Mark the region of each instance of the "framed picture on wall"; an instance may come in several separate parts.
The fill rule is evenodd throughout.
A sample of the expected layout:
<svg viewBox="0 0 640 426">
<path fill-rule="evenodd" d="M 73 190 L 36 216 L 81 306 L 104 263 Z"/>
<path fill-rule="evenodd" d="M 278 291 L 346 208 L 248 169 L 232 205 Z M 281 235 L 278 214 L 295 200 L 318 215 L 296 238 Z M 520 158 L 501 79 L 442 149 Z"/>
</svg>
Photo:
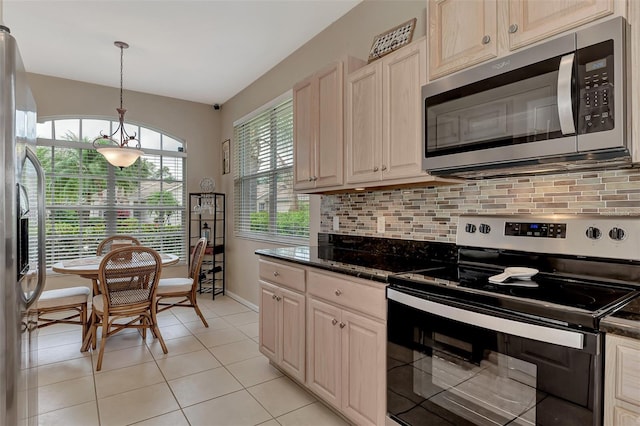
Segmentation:
<svg viewBox="0 0 640 426">
<path fill-rule="evenodd" d="M 223 170 L 223 174 L 227 174 L 230 173 L 230 139 L 228 139 L 223 142 L 222 147 Z"/>
</svg>

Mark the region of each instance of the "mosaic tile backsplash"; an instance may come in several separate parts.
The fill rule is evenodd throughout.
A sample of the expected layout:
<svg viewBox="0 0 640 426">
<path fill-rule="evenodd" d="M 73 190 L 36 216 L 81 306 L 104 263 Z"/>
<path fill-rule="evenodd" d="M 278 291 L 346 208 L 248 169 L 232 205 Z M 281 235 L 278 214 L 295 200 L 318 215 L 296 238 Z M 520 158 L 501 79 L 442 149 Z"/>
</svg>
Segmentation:
<svg viewBox="0 0 640 426">
<path fill-rule="evenodd" d="M 501 178 L 470 181 L 461 184 L 449 186 L 371 191 L 323 196 L 321 203 L 321 220 L 320 231 L 330 233 L 455 243 L 458 216 L 464 214 L 583 214 L 640 215 L 640 168 L 618 170 L 579 172 L 526 177 Z M 385 233 L 376 233 L 378 216 L 384 216 L 386 222 Z M 339 230 L 333 230 L 333 216 L 339 216 Z"/>
</svg>

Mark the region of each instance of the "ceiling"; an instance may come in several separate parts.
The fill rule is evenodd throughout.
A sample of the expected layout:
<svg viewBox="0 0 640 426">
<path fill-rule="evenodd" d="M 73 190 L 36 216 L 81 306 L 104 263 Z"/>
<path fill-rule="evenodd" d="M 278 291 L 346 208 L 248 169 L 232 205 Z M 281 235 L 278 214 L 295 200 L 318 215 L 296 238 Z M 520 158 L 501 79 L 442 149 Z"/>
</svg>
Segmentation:
<svg viewBox="0 0 640 426">
<path fill-rule="evenodd" d="M 355 6 L 360 0 L 136 0 L 0 0 L 0 22 L 9 27 L 18 44 L 26 70 L 30 72 L 115 87 L 120 85 L 120 50 L 112 44 L 117 40 L 127 42 L 131 48 L 124 50 L 124 89 L 166 96 L 209 104 L 223 104 Z"/>
</svg>

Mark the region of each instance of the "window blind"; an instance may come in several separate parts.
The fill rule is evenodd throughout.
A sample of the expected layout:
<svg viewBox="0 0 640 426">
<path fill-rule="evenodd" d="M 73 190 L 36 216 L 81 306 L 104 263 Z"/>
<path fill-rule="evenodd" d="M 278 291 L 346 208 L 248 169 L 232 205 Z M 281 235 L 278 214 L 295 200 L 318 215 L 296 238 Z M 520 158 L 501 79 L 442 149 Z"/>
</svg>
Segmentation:
<svg viewBox="0 0 640 426">
<path fill-rule="evenodd" d="M 38 144 L 36 153 L 45 170 L 46 186 L 46 249 L 48 266 L 63 260 L 94 255 L 98 243 L 108 236 L 116 234 L 128 234 L 137 238 L 145 245 L 165 253 L 174 254 L 186 260 L 185 201 L 184 183 L 186 155 L 177 140 L 154 130 L 132 125 L 128 130 L 139 135 L 141 144 L 145 154 L 131 166 L 121 170 L 108 164 L 102 155 L 95 150 L 91 143 L 100 131 L 108 133 L 118 123 L 96 119 L 67 119 L 61 120 L 51 120 L 38 125 Z"/>
<path fill-rule="evenodd" d="M 234 188 L 235 194 L 234 201 L 235 205 L 234 216 L 235 232 L 237 236 L 274 241 L 297 242 L 309 240 L 309 196 L 302 194 L 296 194 L 293 189 L 293 100 L 289 98 L 265 109 L 251 118 L 236 124 L 234 128 L 234 136 L 237 147 Z"/>
</svg>

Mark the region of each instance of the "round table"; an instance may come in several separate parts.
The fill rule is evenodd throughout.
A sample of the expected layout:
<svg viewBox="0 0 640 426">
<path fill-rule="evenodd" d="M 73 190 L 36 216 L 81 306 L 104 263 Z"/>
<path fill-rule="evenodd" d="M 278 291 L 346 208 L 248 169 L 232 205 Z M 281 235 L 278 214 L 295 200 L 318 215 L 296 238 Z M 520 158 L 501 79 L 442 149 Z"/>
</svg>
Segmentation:
<svg viewBox="0 0 640 426">
<path fill-rule="evenodd" d="M 93 287 L 94 295 L 100 294 L 99 288 L 97 288 L 97 280 L 99 273 L 99 266 L 104 256 L 94 256 L 82 258 L 65 260 L 54 264 L 51 269 L 56 273 L 78 275 L 84 278 L 91 279 L 93 283 Z M 160 253 L 162 264 L 163 267 L 178 263 L 180 257 L 170 254 Z"/>
<path fill-rule="evenodd" d="M 93 284 L 93 296 L 100 294 L 98 282 L 99 269 L 103 256 L 93 256 L 84 258 L 66 260 L 56 263 L 52 267 L 53 271 L 58 273 L 78 275 L 85 278 L 91 279 Z M 179 257 L 175 255 L 160 253 L 162 266 L 168 266 L 178 263 Z M 89 331 L 83 338 L 83 343 L 81 349 L 82 352 L 87 351 L 91 342 L 91 334 Z M 88 327 L 92 326 L 88 320 Z"/>
</svg>

